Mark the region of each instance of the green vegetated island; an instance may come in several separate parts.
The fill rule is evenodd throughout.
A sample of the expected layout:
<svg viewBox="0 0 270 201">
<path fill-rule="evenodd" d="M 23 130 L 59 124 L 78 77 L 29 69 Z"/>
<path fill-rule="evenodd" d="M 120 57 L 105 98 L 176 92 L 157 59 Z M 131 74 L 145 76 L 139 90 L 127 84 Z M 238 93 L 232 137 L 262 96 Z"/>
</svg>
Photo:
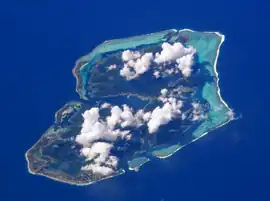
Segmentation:
<svg viewBox="0 0 270 201">
<path fill-rule="evenodd" d="M 156 158 L 165 158 L 170 156 L 180 149 L 230 121 L 234 118 L 233 112 L 223 100 L 220 94 L 218 74 L 216 68 L 220 48 L 225 36 L 216 32 L 198 32 L 187 29 L 179 30 L 173 29 L 155 33 L 127 38 L 107 41 L 98 46 L 90 53 L 78 60 L 73 70 L 74 75 L 77 81 L 76 90 L 80 96 L 81 100 L 67 102 L 55 115 L 55 121 L 36 143 L 26 153 L 29 172 L 63 182 L 78 185 L 86 185 L 125 173 L 127 169 L 138 171 L 142 165 Z"/>
</svg>

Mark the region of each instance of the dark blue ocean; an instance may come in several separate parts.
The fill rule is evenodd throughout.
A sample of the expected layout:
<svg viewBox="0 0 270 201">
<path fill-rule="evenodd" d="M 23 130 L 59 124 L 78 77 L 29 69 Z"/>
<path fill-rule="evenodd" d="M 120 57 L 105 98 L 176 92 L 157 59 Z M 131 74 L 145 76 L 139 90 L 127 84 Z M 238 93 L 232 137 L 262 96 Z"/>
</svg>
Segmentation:
<svg viewBox="0 0 270 201">
<path fill-rule="evenodd" d="M 1 60 L 2 101 L 6 101 L 2 106 L 1 145 L 3 149 L 1 166 L 3 179 L 4 193 L 1 197 L 1 201 L 35 200 L 40 201 L 67 201 L 71 200 L 104 201 L 233 201 L 270 201 L 270 160 L 269 103 L 270 97 L 269 66 L 270 2 L 261 0 L 203 0 L 184 1 L 178 0 L 160 1 L 156 0 L 130 1 L 90 0 L 74 1 L 54 0 L 39 1 L 29 0 L 23 1 L 15 0 L 4 3 L 1 10 L 1 28 L 4 50 L 2 55 L 8 55 Z M 105 40 L 155 32 L 172 28 L 188 28 L 201 31 L 219 31 L 227 36 L 225 42 L 222 46 L 217 68 L 220 74 L 221 95 L 241 118 L 211 133 L 206 137 L 185 148 L 170 158 L 146 164 L 139 173 L 129 172 L 122 176 L 85 187 L 77 187 L 53 181 L 43 177 L 30 175 L 27 170 L 24 154 L 40 137 L 53 121 L 55 111 L 71 100 L 78 100 L 79 96 L 75 92 L 75 80 L 71 72 L 75 62 L 79 57 L 89 52 L 97 45 Z"/>
</svg>

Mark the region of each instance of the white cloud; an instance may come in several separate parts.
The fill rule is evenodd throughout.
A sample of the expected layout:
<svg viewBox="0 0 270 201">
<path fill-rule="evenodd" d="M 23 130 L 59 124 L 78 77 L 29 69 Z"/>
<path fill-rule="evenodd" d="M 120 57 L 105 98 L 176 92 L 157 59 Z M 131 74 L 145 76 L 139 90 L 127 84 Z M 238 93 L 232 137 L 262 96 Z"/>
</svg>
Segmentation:
<svg viewBox="0 0 270 201">
<path fill-rule="evenodd" d="M 194 121 L 198 121 L 203 119 L 207 117 L 205 116 L 207 115 L 203 114 L 203 110 L 202 106 L 198 103 L 194 103 L 196 102 L 192 103 L 193 110 L 192 112 L 193 116 L 191 120 Z"/>
<path fill-rule="evenodd" d="M 147 124 L 149 133 L 153 133 L 156 132 L 161 125 L 165 125 L 166 124 L 170 121 L 177 115 L 181 113 L 180 108 L 181 108 L 183 104 L 182 101 L 178 100 L 177 100 L 174 98 L 169 98 L 167 102 L 161 107 L 156 107 L 151 114 L 151 117 L 148 123 Z"/>
<path fill-rule="evenodd" d="M 192 47 L 191 46 L 186 48 L 186 47 L 179 42 L 177 42 L 173 44 L 172 45 L 166 42 L 164 42 L 161 47 L 162 47 L 162 51 L 159 53 L 157 53 L 156 52 L 154 61 L 158 64 L 174 61 L 177 59 L 189 54 L 193 54 L 195 53 L 195 49 Z"/>
<path fill-rule="evenodd" d="M 176 60 L 176 61 L 178 64 L 179 71 L 180 69 L 182 73 L 185 77 L 189 77 L 191 75 L 193 62 L 193 54 L 190 54 L 186 55 Z"/>
<path fill-rule="evenodd" d="M 100 109 L 105 109 L 110 107 L 111 105 L 111 104 L 104 102 L 106 103 L 103 103 L 100 107 Z"/>
<path fill-rule="evenodd" d="M 126 50 L 122 52 L 122 60 L 125 61 L 133 60 L 139 58 L 141 55 L 139 52 L 135 51 Z"/>
<path fill-rule="evenodd" d="M 165 109 L 158 106 L 153 111 L 151 115 L 151 117 L 148 123 L 147 124 L 149 133 L 153 133 L 157 131 L 160 126 L 160 125 L 167 124 L 171 119 L 171 112 L 169 111 L 165 111 Z M 167 107 L 166 109 L 168 109 Z"/>
<path fill-rule="evenodd" d="M 130 130 L 123 130 L 117 129 L 112 132 L 116 132 L 119 137 L 120 135 L 121 139 L 123 139 L 130 140 L 131 138 Z"/>
<path fill-rule="evenodd" d="M 91 142 L 96 140 L 100 138 L 103 133 L 102 133 L 104 128 L 98 121 L 100 116 L 99 115 L 99 108 L 95 107 L 94 107 L 89 110 L 85 111 L 83 114 L 84 121 L 82 125 L 81 133 L 80 134 L 76 136 L 76 142 L 83 145 L 84 146 L 88 146 Z"/>
<path fill-rule="evenodd" d="M 92 171 L 93 174 L 99 174 L 105 176 L 109 175 L 115 172 L 112 168 L 106 166 L 102 166 L 98 164 L 89 164 L 87 165 L 82 167 L 81 169 L 85 171 Z"/>
<path fill-rule="evenodd" d="M 194 103 L 193 101 L 192 106 L 195 111 L 198 111 L 200 108 L 201 107 L 199 103 L 195 102 Z"/>
<path fill-rule="evenodd" d="M 76 142 L 82 145 L 81 154 L 86 157 L 86 161 L 90 161 L 90 164 L 82 167 L 82 170 L 91 171 L 95 174 L 96 173 L 106 175 L 113 173 L 118 163 L 118 159 L 114 156 L 110 155 L 110 151 L 113 146 L 111 143 L 105 142 L 100 142 L 97 140 L 107 140 L 113 142 L 119 137 L 122 139 L 130 140 L 131 138 L 130 130 L 125 130 L 115 129 L 116 125 L 121 125 L 121 127 L 133 126 L 137 126 L 142 120 L 138 119 L 143 117 L 143 111 L 141 111 L 141 114 L 137 112 L 134 116 L 133 111 L 128 105 L 123 105 L 123 110 L 118 106 L 111 107 L 107 102 L 105 105 L 103 104 L 99 107 L 104 108 L 112 107 L 110 109 L 111 114 L 107 117 L 103 117 L 104 120 L 101 119 L 99 112 L 99 108 L 94 107 L 84 112 L 83 115 L 84 120 L 80 134 L 76 136 Z"/>
<path fill-rule="evenodd" d="M 89 132 L 91 129 L 93 125 L 93 124 L 97 122 L 100 116 L 99 113 L 99 108 L 95 107 L 94 107 L 89 110 L 85 111 L 83 114 L 83 118 L 88 120 L 89 121 L 84 121 L 83 126 L 82 132 Z"/>
<path fill-rule="evenodd" d="M 162 48 L 161 52 L 156 52 L 154 57 L 152 52 L 146 53 L 142 56 L 139 52 L 135 51 L 126 50 L 122 52 L 122 59 L 124 62 L 124 66 L 120 71 L 120 75 L 124 77 L 128 80 L 131 80 L 136 78 L 143 74 L 149 70 L 153 61 L 159 65 L 153 67 L 154 71 L 153 74 L 155 78 L 159 78 L 160 76 L 165 77 L 166 75 L 177 74 L 181 71 L 184 76 L 189 77 L 192 71 L 191 67 L 193 63 L 193 57 L 196 51 L 193 47 L 189 46 L 190 47 L 186 47 L 179 42 L 172 44 L 165 42 L 161 46 Z M 177 62 L 176 67 L 168 69 L 166 65 L 172 62 Z"/>
<path fill-rule="evenodd" d="M 153 74 L 156 79 L 158 79 L 160 76 L 160 72 L 158 71 L 154 71 L 154 73 Z"/>
<path fill-rule="evenodd" d="M 156 133 L 161 126 L 166 124 L 177 117 L 184 119 L 187 117 L 179 110 L 182 108 L 183 102 L 173 97 L 172 91 L 165 88 L 160 90 L 160 99 L 163 105 L 157 107 L 152 111 L 148 111 L 146 112 L 142 109 L 135 111 L 127 105 L 123 105 L 121 108 L 118 106 L 112 106 L 108 103 L 102 104 L 100 108 L 110 109 L 110 115 L 103 117 L 100 116 L 98 107 L 94 107 L 84 112 L 83 115 L 84 120 L 80 134 L 76 136 L 76 141 L 83 146 L 81 153 L 89 163 L 81 168 L 83 171 L 90 171 L 94 174 L 107 175 L 114 173 L 117 168 L 118 162 L 118 158 L 110 153 L 113 146 L 113 142 L 118 138 L 126 140 L 130 140 L 132 136 L 130 130 L 124 128 L 131 126 L 134 127 L 138 127 L 143 125 L 147 127 L 150 134 Z M 196 120 L 201 117 L 200 110 L 201 106 L 197 103 L 193 103 L 193 120 Z M 111 142 L 102 142 L 98 140 L 107 140 Z"/>
<path fill-rule="evenodd" d="M 123 60 L 125 61 L 129 61 L 123 65 L 125 66 L 120 70 L 120 75 L 124 77 L 128 80 L 131 80 L 136 78 L 140 75 L 144 73 L 150 69 L 151 63 L 153 59 L 153 54 L 151 53 L 145 53 L 145 54 L 135 60 Z M 125 50 L 123 53 L 123 55 L 125 51 L 126 52 Z M 131 58 L 130 56 L 129 58 Z"/>
<path fill-rule="evenodd" d="M 120 70 L 120 74 L 121 76 L 127 78 L 125 79 L 130 80 L 136 78 L 136 74 L 126 63 L 123 68 Z"/>
<path fill-rule="evenodd" d="M 168 90 L 169 89 L 164 88 L 162 89 L 161 90 L 161 95 L 164 97 L 166 97 Z"/>
<path fill-rule="evenodd" d="M 90 147 L 86 147 L 82 148 L 81 153 L 82 155 L 86 157 L 86 161 L 90 161 L 90 164 L 84 166 L 80 169 L 87 171 L 91 171 L 95 174 L 108 175 L 113 173 L 114 171 L 113 167 L 114 168 L 116 168 L 118 163 L 118 159 L 114 156 L 110 156 L 110 150 L 112 149 L 113 145 L 109 143 L 103 142 L 96 142 Z"/>
<path fill-rule="evenodd" d="M 143 115 L 143 119 L 146 123 L 147 122 L 151 119 L 151 112 L 147 112 Z"/>
<path fill-rule="evenodd" d="M 114 64 L 109 66 L 108 65 L 107 70 L 111 71 L 109 70 L 113 70 L 117 68 L 118 67 Z"/>
<path fill-rule="evenodd" d="M 76 136 L 76 141 L 83 146 L 81 152 L 91 164 L 82 167 L 83 170 L 87 170 L 104 175 L 107 175 L 113 173 L 117 167 L 118 161 L 117 157 L 111 155 L 110 152 L 113 146 L 113 142 L 118 138 L 129 140 L 132 136 L 128 127 L 132 127 L 147 126 L 149 134 L 155 133 L 163 125 L 178 117 L 183 119 L 187 118 L 185 114 L 181 112 L 183 102 L 177 99 L 173 92 L 174 88 L 169 90 L 165 88 L 160 91 L 161 95 L 157 98 L 161 101 L 162 105 L 157 107 L 152 111 L 145 111 L 142 109 L 135 111 L 127 105 L 123 105 L 121 108 L 118 106 L 113 106 L 108 103 L 101 104 L 100 108 L 96 107 L 84 112 L 83 116 L 84 120 L 80 134 Z M 135 79 L 149 70 L 152 65 L 153 68 L 153 74 L 156 78 L 163 77 L 169 74 L 176 74 L 181 72 L 186 77 L 190 76 L 192 71 L 191 67 L 193 63 L 193 56 L 195 53 L 195 49 L 191 47 L 185 47 L 180 43 L 168 44 L 170 43 L 162 43 L 162 52 L 156 53 L 154 57 L 152 53 L 146 53 L 142 55 L 139 52 L 127 50 L 122 52 L 122 59 L 124 63 L 123 67 L 120 71 L 120 75 L 129 80 Z M 199 119 L 202 115 L 200 111 L 200 107 L 194 103 L 193 106 L 193 120 Z M 110 115 L 101 118 L 99 112 L 100 109 L 110 109 Z M 173 68 L 172 66 L 168 67 L 166 65 L 171 62 L 175 62 Z M 116 68 L 116 65 L 112 65 L 107 68 L 111 70 Z M 111 142 L 99 142 L 99 140 L 106 140 Z"/>
<path fill-rule="evenodd" d="M 165 69 L 164 73 L 168 75 L 177 74 L 177 70 L 176 72 L 177 69 L 169 68 L 171 69 Z"/>
<path fill-rule="evenodd" d="M 182 113 L 181 118 L 183 120 L 185 120 L 187 117 L 185 113 Z"/>
<path fill-rule="evenodd" d="M 116 167 L 118 159 L 115 157 L 109 155 L 113 145 L 109 143 L 105 142 L 97 142 L 97 140 L 104 139 L 112 141 L 116 140 L 118 136 L 123 136 L 127 134 L 121 132 L 114 132 L 104 121 L 100 120 L 99 108 L 95 107 L 84 112 L 83 115 L 84 120 L 80 134 L 76 136 L 76 142 L 82 145 L 81 154 L 86 157 L 86 161 L 91 161 L 91 164 L 82 167 L 82 170 L 92 171 L 95 175 L 95 173 L 106 175 L 113 173 L 114 171 L 110 166 Z M 113 128 L 114 126 L 120 118 L 120 115 L 122 111 L 119 107 L 112 107 L 111 110 L 111 122 L 110 126 Z"/>
<path fill-rule="evenodd" d="M 130 139 L 130 130 L 125 130 L 115 129 L 117 125 L 121 126 L 123 128 L 130 126 L 141 126 L 143 119 L 143 110 L 136 113 L 134 113 L 132 109 L 128 105 L 123 105 L 123 110 L 118 106 L 114 106 L 110 108 L 110 115 L 106 117 L 103 117 L 104 121 L 100 118 L 99 109 L 95 107 L 88 110 L 83 113 L 84 120 L 80 134 L 76 136 L 76 142 L 84 146 L 85 147 L 89 147 L 94 142 L 101 139 L 105 140 L 114 141 L 119 137 L 123 139 Z M 106 108 L 103 104 L 100 106 L 107 109 L 110 104 L 106 104 Z"/>
<path fill-rule="evenodd" d="M 152 58 L 153 60 L 153 54 L 151 53 L 145 53 L 141 58 L 137 59 L 135 64 L 134 69 L 136 73 L 137 74 L 139 75 L 145 73 L 149 68 L 151 64 Z"/>
<path fill-rule="evenodd" d="M 135 118 L 132 113 L 131 109 L 126 105 L 123 106 L 123 111 L 120 116 L 122 117 L 120 118 L 124 121 L 121 123 L 121 127 L 124 128 L 128 126 L 130 126 L 134 125 L 135 121 L 136 122 Z"/>
<path fill-rule="evenodd" d="M 135 114 L 135 118 L 138 119 L 142 119 L 144 114 L 144 110 L 143 109 L 139 109 Z"/>
<path fill-rule="evenodd" d="M 112 167 L 116 168 L 118 164 L 118 158 L 114 156 L 110 155 L 112 156 L 109 156 L 107 161 L 106 162 L 107 165 Z"/>
<path fill-rule="evenodd" d="M 161 92 L 161 96 L 158 97 L 158 101 L 159 100 L 164 103 L 168 101 L 167 94 L 168 96 L 168 89 L 164 88 L 162 90 L 161 88 L 160 94 Z"/>
<path fill-rule="evenodd" d="M 112 144 L 104 142 L 96 142 L 91 145 L 93 146 L 87 147 L 83 147 L 81 151 L 82 155 L 86 157 L 86 160 L 92 160 L 97 157 L 98 158 L 105 158 L 103 161 L 103 159 L 99 159 L 100 162 L 98 163 L 104 163 L 106 158 L 109 156 L 109 153 L 110 151 L 113 146 Z"/>
<path fill-rule="evenodd" d="M 111 116 L 109 116 L 106 118 L 107 124 L 110 129 L 114 129 L 115 126 L 118 122 L 119 124 L 120 118 L 120 116 L 122 112 L 122 109 L 121 108 L 117 106 L 113 106 L 111 109 Z"/>
</svg>

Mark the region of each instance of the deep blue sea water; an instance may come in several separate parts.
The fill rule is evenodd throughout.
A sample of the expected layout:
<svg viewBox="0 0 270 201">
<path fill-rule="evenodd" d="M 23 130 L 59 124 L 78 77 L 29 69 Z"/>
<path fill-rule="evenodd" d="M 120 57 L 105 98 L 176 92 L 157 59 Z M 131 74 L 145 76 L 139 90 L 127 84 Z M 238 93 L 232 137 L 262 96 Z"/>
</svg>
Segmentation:
<svg viewBox="0 0 270 201">
<path fill-rule="evenodd" d="M 2 44 L 7 47 L 3 53 L 9 52 L 3 60 L 1 70 L 1 81 L 3 81 L 2 101 L 6 102 L 2 109 L 2 145 L 3 150 L 1 168 L 5 183 L 3 201 L 26 200 L 50 201 L 57 200 L 126 201 L 183 201 L 211 201 L 243 200 L 248 201 L 270 201 L 270 154 L 269 109 L 268 102 L 270 95 L 268 78 L 269 72 L 269 36 L 270 6 L 267 1 L 251 0 L 242 1 L 232 0 L 181 1 L 177 0 L 157 1 L 148 0 L 128 1 L 91 0 L 73 1 L 35 1 L 31 0 L 21 1 L 15 0 L 5 4 L 1 13 L 3 24 L 4 40 Z M 77 187 L 52 181 L 43 177 L 28 174 L 24 154 L 39 138 L 53 121 L 54 113 L 67 101 L 79 98 L 75 91 L 75 81 L 71 72 L 76 59 L 83 55 L 105 40 L 165 30 L 172 28 L 187 28 L 203 31 L 219 31 L 227 37 L 221 49 L 218 66 L 222 96 L 238 115 L 242 114 L 242 118 L 219 129 L 167 159 L 146 164 L 139 173 L 129 172 L 125 175 L 86 187 Z"/>
</svg>

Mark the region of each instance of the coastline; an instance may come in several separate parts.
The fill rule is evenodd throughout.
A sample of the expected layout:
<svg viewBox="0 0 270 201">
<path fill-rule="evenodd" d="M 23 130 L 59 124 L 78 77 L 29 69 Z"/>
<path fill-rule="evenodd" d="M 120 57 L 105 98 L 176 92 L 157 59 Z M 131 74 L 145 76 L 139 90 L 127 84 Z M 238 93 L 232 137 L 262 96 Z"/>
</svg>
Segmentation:
<svg viewBox="0 0 270 201">
<path fill-rule="evenodd" d="M 87 65 L 89 63 L 87 62 L 83 63 L 85 64 L 80 65 L 80 62 L 82 61 L 77 60 L 74 67 L 73 66 L 72 73 L 76 80 L 76 88 L 75 88 L 77 93 L 78 93 L 81 99 L 86 100 L 88 99 L 83 95 L 82 96 L 82 92 L 81 92 L 83 87 L 82 87 L 78 87 L 82 85 L 82 79 L 80 73 L 80 69 Z M 79 89 L 81 88 L 81 90 Z"/>
<path fill-rule="evenodd" d="M 87 186 L 91 184 L 99 182 L 103 180 L 112 178 L 118 176 L 119 176 L 125 173 L 125 171 L 124 169 L 120 169 L 118 170 L 119 172 L 118 174 L 106 177 L 103 178 L 96 181 L 92 181 L 87 183 L 76 183 L 71 181 L 58 179 L 58 178 L 47 175 L 46 174 L 38 173 L 33 172 L 30 167 L 30 162 L 27 155 L 28 153 L 37 143 L 29 149 L 25 154 L 25 158 L 27 162 L 27 168 L 29 173 L 36 176 L 42 176 L 49 179 L 59 182 L 71 185 L 80 186 Z M 39 139 L 38 143 L 40 141 Z"/>
<path fill-rule="evenodd" d="M 222 34 L 218 32 L 202 32 L 205 33 L 215 34 L 217 35 L 221 38 L 221 42 L 219 43 L 218 48 L 216 52 L 216 55 L 213 68 L 214 70 L 215 75 L 217 79 L 216 82 L 217 94 L 222 104 L 233 114 L 233 112 L 232 110 L 224 100 L 221 95 L 219 84 L 219 75 L 217 69 L 217 63 L 220 51 L 221 46 L 225 40 L 225 35 Z M 187 144 L 179 146 L 176 150 L 168 155 L 164 156 L 160 156 L 154 155 L 156 157 L 160 159 L 164 159 L 169 157 L 171 156 L 181 149 L 190 144 L 196 141 L 205 136 L 214 129 L 210 129 L 210 130 L 204 133 L 199 137 L 193 140 Z M 233 115 L 231 118 L 218 126 L 215 129 L 219 128 L 227 124 L 234 119 Z M 179 30 L 179 32 L 186 31 L 192 32 L 196 32 L 196 31 L 189 29 L 181 29 L 183 30 Z M 174 146 L 176 145 L 171 145 Z"/>
<path fill-rule="evenodd" d="M 135 158 L 127 162 L 128 164 L 128 169 L 132 171 L 139 171 L 140 168 L 145 164 L 150 161 L 150 159 L 146 157 L 137 157 L 139 158 Z M 144 160 L 140 162 L 142 163 L 136 164 L 138 165 L 132 164 L 132 162 L 135 163 L 133 162 L 137 160 Z M 130 167 L 133 165 L 135 167 Z"/>
<path fill-rule="evenodd" d="M 214 73 L 216 78 L 216 92 L 220 102 L 229 110 L 227 111 L 232 113 L 231 118 L 226 121 L 218 126 L 209 130 L 198 137 L 194 139 L 188 143 L 184 145 L 171 145 L 174 146 L 179 146 L 169 154 L 163 156 L 153 155 L 153 151 L 152 154 L 153 156 L 162 159 L 168 158 L 184 147 L 198 140 L 213 130 L 214 130 L 225 125 L 234 119 L 232 110 L 224 100 L 221 95 L 221 91 L 219 85 L 219 75 L 217 69 L 217 62 L 221 46 L 225 40 L 225 36 L 218 32 L 201 32 L 204 33 L 215 34 L 221 38 L 221 40 L 218 46 L 213 66 Z M 126 170 L 119 169 L 120 172 L 115 175 L 109 176 L 110 177 L 105 177 L 99 180 L 86 183 L 78 183 L 66 180 L 63 178 L 62 180 L 56 177 L 54 177 L 44 174 L 40 173 L 36 173 L 31 170 L 30 163 L 28 156 L 29 152 L 40 142 L 42 138 L 46 133 L 46 131 L 35 144 L 25 153 L 25 157 L 27 161 L 28 172 L 34 175 L 38 175 L 46 177 L 56 181 L 73 185 L 80 186 L 85 186 L 107 179 L 124 174 Z M 85 60 L 81 60 L 86 57 L 84 56 L 77 60 L 75 66 L 72 70 L 72 72 L 76 80 L 76 90 L 82 100 L 89 100 L 82 92 L 84 91 L 82 77 L 80 71 L 91 62 Z M 170 29 L 176 32 L 198 32 L 190 29 L 180 29 L 182 30 Z M 129 170 L 138 171 L 146 162 L 134 168 L 129 168 Z M 58 113 L 62 111 L 65 106 L 58 110 L 55 114 L 55 118 L 57 117 Z M 107 40 L 100 45 L 95 48 L 96 50 L 100 46 L 108 42 Z M 143 36 L 150 36 L 156 33 L 150 33 L 152 34 L 140 35 Z M 130 38 L 124 38 L 127 40 L 133 37 L 128 37 Z M 123 40 L 121 39 L 113 39 L 116 40 Z M 147 162 L 151 160 L 149 159 Z"/>
<path fill-rule="evenodd" d="M 141 44 L 153 43 L 153 41 L 161 41 L 165 35 L 169 32 L 177 32 L 177 29 L 170 29 L 164 31 L 156 32 L 134 36 L 118 39 L 106 40 L 93 49 L 92 51 L 85 55 L 79 58 L 75 63 L 75 65 L 72 71 L 74 76 L 76 80 L 76 91 L 79 95 L 81 99 L 86 100 L 88 100 L 84 93 L 83 79 L 80 73 L 90 62 L 94 57 L 95 56 L 91 56 L 96 52 L 99 53 L 103 53 L 102 48 L 102 47 L 110 42 L 113 43 L 121 42 L 121 43 L 132 40 L 132 43 L 127 47 L 124 46 L 128 46 L 124 43 L 123 47 L 119 48 L 112 48 L 109 51 L 106 49 L 107 52 L 114 50 L 123 49 L 128 49 L 133 47 L 131 46 L 137 46 Z M 79 65 L 80 63 L 81 62 L 85 63 L 83 65 Z M 144 43 L 141 42 L 142 39 L 144 39 Z M 155 35 L 157 36 L 152 36 Z"/>
<path fill-rule="evenodd" d="M 86 186 L 91 184 L 94 183 L 120 175 L 125 173 L 125 169 L 121 169 L 117 170 L 120 172 L 118 174 L 106 177 L 103 178 L 99 180 L 86 183 L 78 183 L 70 181 L 64 178 L 62 179 L 44 174 L 35 172 L 31 169 L 30 164 L 31 163 L 28 157 L 30 151 L 36 146 L 40 143 L 44 135 L 48 134 L 47 133 L 51 128 L 50 126 L 45 132 L 38 140 L 35 144 L 30 147 L 25 153 L 25 158 L 27 162 L 27 168 L 29 173 L 33 175 L 36 175 L 43 176 L 50 179 L 63 183 L 79 186 Z M 70 101 L 66 103 L 66 104 L 56 111 L 54 117 L 55 117 L 54 121 L 57 121 L 59 115 L 71 104 L 81 104 L 81 102 L 77 101 Z"/>
</svg>

